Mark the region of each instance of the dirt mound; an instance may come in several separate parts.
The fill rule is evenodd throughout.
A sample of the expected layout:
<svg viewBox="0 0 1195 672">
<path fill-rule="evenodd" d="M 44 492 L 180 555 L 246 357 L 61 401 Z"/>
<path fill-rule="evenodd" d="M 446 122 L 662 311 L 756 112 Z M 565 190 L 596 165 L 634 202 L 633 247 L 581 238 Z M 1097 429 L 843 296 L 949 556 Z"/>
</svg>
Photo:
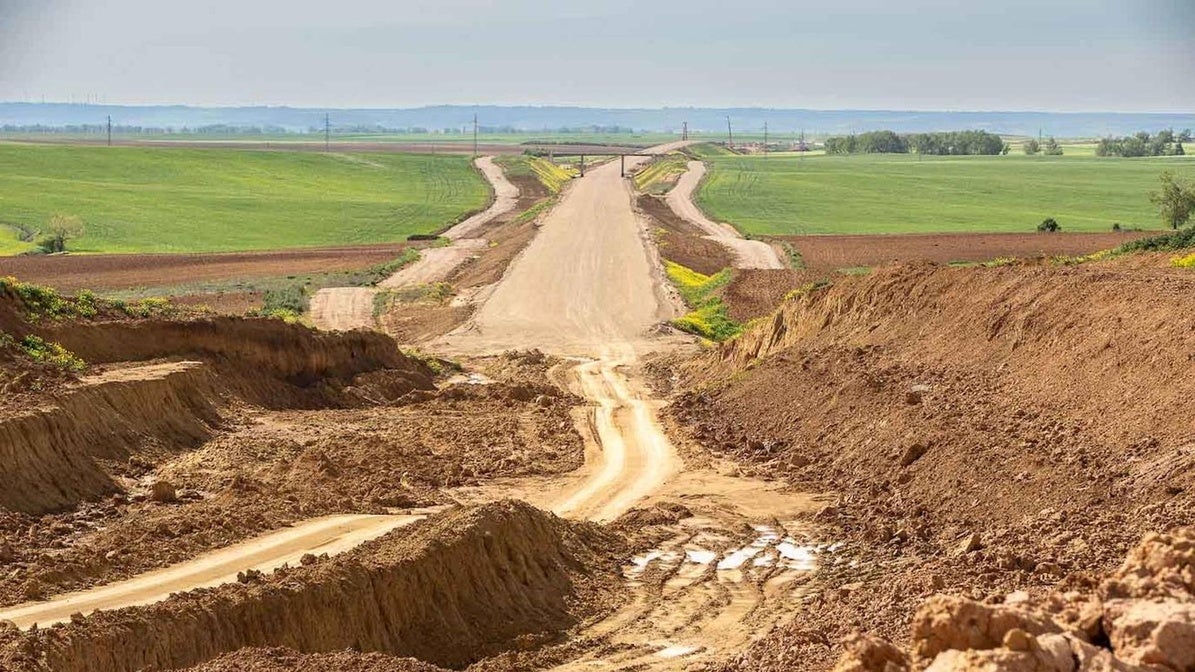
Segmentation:
<svg viewBox="0 0 1195 672">
<path fill-rule="evenodd" d="M 962 598 L 939 595 L 926 600 L 912 620 L 910 645 L 905 651 L 877 637 L 855 636 L 835 669 L 841 672 L 892 672 L 896 670 L 969 670 L 996 669 L 1068 672 L 1075 670 L 1186 670 L 1195 669 L 1195 530 L 1185 529 L 1170 535 L 1149 534 L 1129 555 L 1122 566 L 1094 587 L 1063 588 L 1038 601 L 1021 592 L 1007 596 L 1002 604 L 983 604 Z"/>
<path fill-rule="evenodd" d="M 1190 520 L 1195 510 L 1195 466 L 1187 409 L 1195 392 L 1190 356 L 1195 350 L 1195 274 L 1112 264 L 1075 267 L 1024 266 L 955 269 L 924 265 L 896 266 L 797 296 L 735 341 L 684 369 L 686 389 L 669 413 L 702 446 L 743 463 L 743 472 L 783 478 L 804 489 L 842 493 L 816 519 L 858 559 L 857 570 L 820 576 L 826 588 L 804 614 L 744 658 L 743 668 L 779 669 L 797 662 L 827 667 L 838 655 L 831 643 L 857 628 L 899 638 L 919 599 L 944 588 L 977 598 L 1023 589 L 1040 591 L 1073 572 L 1108 570 L 1148 530 L 1166 530 Z"/>
<path fill-rule="evenodd" d="M 507 501 L 476 507 L 458 508 L 389 534 L 335 558 L 279 572 L 267 577 L 249 576 L 244 583 L 178 595 L 155 605 L 94 614 L 44 631 L 1 635 L 0 664 L 4 669 L 70 672 L 168 669 L 193 665 L 244 647 L 285 646 L 304 653 L 332 652 L 349 648 L 415 657 L 441 666 L 462 667 L 488 655 L 550 639 L 617 602 L 619 539 L 594 525 L 567 522 L 519 502 Z"/>
<path fill-rule="evenodd" d="M 400 658 L 383 654 L 348 651 L 331 653 L 303 654 L 286 648 L 247 648 L 225 655 L 203 664 L 187 669 L 191 672 L 444 672 L 442 668 L 410 658 Z"/>
<path fill-rule="evenodd" d="M 412 388 L 429 386 L 430 372 L 400 352 L 392 338 L 372 332 L 325 333 L 271 319 L 218 317 L 192 320 L 156 320 L 92 323 L 50 324 L 38 329 L 45 339 L 57 342 L 92 364 L 184 357 L 209 361 L 217 365 L 230 364 L 233 368 L 279 379 L 294 385 L 306 386 L 328 378 L 349 381 L 357 374 L 380 369 L 404 370 L 410 373 Z"/>
</svg>

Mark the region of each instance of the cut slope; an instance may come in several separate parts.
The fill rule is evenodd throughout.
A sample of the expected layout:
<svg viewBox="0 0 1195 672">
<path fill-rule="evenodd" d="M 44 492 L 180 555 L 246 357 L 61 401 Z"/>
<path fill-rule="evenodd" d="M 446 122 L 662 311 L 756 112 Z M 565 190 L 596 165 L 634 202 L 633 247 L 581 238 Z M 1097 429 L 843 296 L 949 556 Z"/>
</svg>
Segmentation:
<svg viewBox="0 0 1195 672">
<path fill-rule="evenodd" d="M 245 646 L 284 646 L 303 652 L 327 652 L 350 648 L 416 657 L 442 666 L 459 667 L 514 646 L 519 638 L 569 629 L 613 599 L 619 569 L 611 553 L 621 546 L 617 538 L 593 525 L 566 522 L 519 502 L 507 501 L 478 507 L 457 509 L 394 532 L 329 561 L 301 567 L 248 583 L 183 594 L 155 605 L 102 613 L 49 631 L 48 636 L 9 634 L 0 645 L 0 661 L 7 669 L 69 672 L 157 670 L 193 665 Z"/>
</svg>

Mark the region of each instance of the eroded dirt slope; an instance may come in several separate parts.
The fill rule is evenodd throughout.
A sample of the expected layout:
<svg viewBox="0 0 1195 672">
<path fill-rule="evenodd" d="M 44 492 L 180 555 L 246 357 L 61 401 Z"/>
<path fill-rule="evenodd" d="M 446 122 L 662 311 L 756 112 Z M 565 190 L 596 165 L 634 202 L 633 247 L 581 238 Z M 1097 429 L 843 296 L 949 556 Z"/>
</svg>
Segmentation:
<svg viewBox="0 0 1195 672">
<path fill-rule="evenodd" d="M 1041 590 L 1073 572 L 1108 570 L 1142 534 L 1191 520 L 1195 472 L 1189 419 L 1195 383 L 1190 374 L 1195 342 L 1195 276 L 1157 263 L 1145 268 L 1134 262 L 1065 267 L 1039 266 L 957 269 L 925 265 L 896 266 L 859 278 L 845 278 L 793 299 L 737 340 L 684 368 L 686 391 L 669 410 L 676 423 L 714 454 L 734 457 L 748 473 L 775 475 L 803 488 L 841 492 L 840 501 L 817 515 L 814 521 L 835 530 L 860 561 L 855 571 L 822 574 L 826 590 L 790 624 L 743 655 L 733 666 L 743 669 L 785 669 L 796 663 L 826 668 L 837 656 L 837 640 L 855 630 L 887 634 L 901 642 L 918 598 L 942 589 L 978 598 L 1017 589 Z"/>
<path fill-rule="evenodd" d="M 459 667 L 519 644 L 569 629 L 615 603 L 618 538 L 590 524 L 568 523 L 516 501 L 471 508 L 459 508 L 397 531 L 328 561 L 314 560 L 297 568 L 206 591 L 195 591 L 155 605 L 101 613 L 65 627 L 22 635 L 5 632 L 0 654 L 6 669 L 68 672 L 167 669 L 191 665 L 246 646 L 286 646 L 303 652 L 327 652 L 351 648 L 409 656 L 445 666 Z"/>
</svg>

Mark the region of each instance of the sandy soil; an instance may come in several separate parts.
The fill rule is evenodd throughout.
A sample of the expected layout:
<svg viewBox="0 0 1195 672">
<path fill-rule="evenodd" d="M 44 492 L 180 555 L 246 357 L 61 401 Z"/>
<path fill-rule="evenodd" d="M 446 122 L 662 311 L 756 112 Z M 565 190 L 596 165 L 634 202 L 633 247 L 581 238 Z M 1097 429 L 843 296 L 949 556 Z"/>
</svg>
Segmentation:
<svg viewBox="0 0 1195 672">
<path fill-rule="evenodd" d="M 318 328 L 330 331 L 345 331 L 372 327 L 374 323 L 373 309 L 374 305 L 373 301 L 377 291 L 374 287 L 338 287 L 320 289 L 311 297 L 309 310 L 312 322 Z"/>
<path fill-rule="evenodd" d="M 216 586 L 237 581 L 238 574 L 247 571 L 272 572 L 284 565 L 297 566 L 304 555 L 314 551 L 335 555 L 399 527 L 423 519 L 423 515 L 339 515 L 317 518 L 197 557 L 192 561 L 141 575 L 132 579 L 107 585 L 102 588 L 57 596 L 46 601 L 0 610 L 0 621 L 9 620 L 22 629 L 36 624 L 42 627 L 69 621 L 74 613 L 87 614 L 116 605 L 123 607 L 150 604 L 166 599 L 171 593 Z"/>
<path fill-rule="evenodd" d="M 689 161 L 688 171 L 682 175 L 668 195 L 666 201 L 677 215 L 705 231 L 708 237 L 729 248 L 736 257 L 735 268 L 779 269 L 787 267 L 782 258 L 772 246 L 765 242 L 745 239 L 732 226 L 715 222 L 709 219 L 697 206 L 693 200 L 693 195 L 707 171 L 702 161 Z"/>
</svg>

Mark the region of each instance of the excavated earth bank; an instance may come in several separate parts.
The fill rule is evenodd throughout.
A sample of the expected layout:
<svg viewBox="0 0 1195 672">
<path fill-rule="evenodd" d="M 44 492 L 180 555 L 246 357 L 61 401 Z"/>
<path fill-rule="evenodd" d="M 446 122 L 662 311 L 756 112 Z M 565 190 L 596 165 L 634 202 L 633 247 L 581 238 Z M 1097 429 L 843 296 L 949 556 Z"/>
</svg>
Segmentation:
<svg viewBox="0 0 1195 672">
<path fill-rule="evenodd" d="M 1145 534 L 1189 523 L 1195 513 L 1195 443 L 1190 424 L 1195 396 L 1195 274 L 1169 267 L 1166 258 L 1065 267 L 1023 265 L 959 269 L 920 264 L 894 266 L 797 295 L 736 340 L 678 369 L 681 393 L 667 412 L 675 425 L 709 451 L 738 460 L 746 474 L 782 478 L 800 489 L 840 492 L 839 500 L 810 521 L 847 543 L 841 553 L 856 555 L 854 569 L 819 572 L 822 590 L 800 615 L 726 665 L 728 669 L 827 669 L 839 657 L 841 639 L 854 632 L 878 634 L 906 644 L 909 620 L 921 600 L 941 590 L 978 600 L 1022 589 L 1039 598 L 1063 577 L 1109 570 Z"/>
<path fill-rule="evenodd" d="M 565 630 L 606 612 L 618 602 L 620 538 L 592 524 L 567 522 L 518 501 L 505 501 L 474 507 L 460 507 L 394 532 L 329 560 L 317 560 L 266 577 L 250 576 L 244 583 L 181 594 L 155 605 L 103 612 L 56 627 L 24 633 L 8 631 L 0 635 L 0 669 L 23 671 L 96 672 L 170 669 L 198 664 L 243 647 L 287 647 L 306 654 L 351 649 L 414 657 L 443 667 L 459 668 L 496 653 L 552 640 Z"/>
</svg>

